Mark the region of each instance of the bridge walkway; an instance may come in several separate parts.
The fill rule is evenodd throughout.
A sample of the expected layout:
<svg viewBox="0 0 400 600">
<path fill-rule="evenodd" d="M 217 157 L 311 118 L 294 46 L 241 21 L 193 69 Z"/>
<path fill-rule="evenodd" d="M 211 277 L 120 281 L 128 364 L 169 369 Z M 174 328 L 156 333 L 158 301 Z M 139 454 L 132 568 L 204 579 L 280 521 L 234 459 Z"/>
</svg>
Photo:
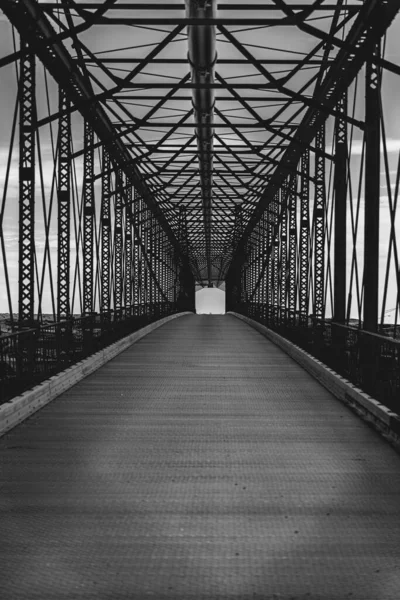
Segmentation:
<svg viewBox="0 0 400 600">
<path fill-rule="evenodd" d="M 320 599 L 398 600 L 400 587 L 400 457 L 385 441 L 309 376 L 300 366 L 248 325 L 231 316 L 186 315 L 159 328 L 0 439 L 0 596 L 6 600 L 234 599 Z"/>
</svg>

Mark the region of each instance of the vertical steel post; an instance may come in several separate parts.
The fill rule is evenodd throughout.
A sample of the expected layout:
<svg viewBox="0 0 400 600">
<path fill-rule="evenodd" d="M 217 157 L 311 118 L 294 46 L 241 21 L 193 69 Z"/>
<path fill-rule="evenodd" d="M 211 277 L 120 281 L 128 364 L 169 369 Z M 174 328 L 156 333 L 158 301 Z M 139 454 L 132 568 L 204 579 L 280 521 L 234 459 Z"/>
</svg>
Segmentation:
<svg viewBox="0 0 400 600">
<path fill-rule="evenodd" d="M 258 304 L 259 302 L 259 298 L 260 286 L 256 284 L 258 284 L 261 271 L 260 265 L 261 255 L 261 223 L 260 220 L 256 228 L 256 242 L 254 248 L 255 258 L 254 262 L 253 277 L 253 292 L 252 292 L 255 303 Z"/>
<path fill-rule="evenodd" d="M 314 317 L 317 319 L 324 319 L 324 282 L 325 260 L 325 218 L 326 198 L 325 175 L 325 158 L 322 153 L 325 151 L 325 124 L 319 130 L 316 137 L 315 176 L 315 193 L 314 216 Z"/>
<path fill-rule="evenodd" d="M 279 226 L 278 222 L 279 214 L 279 193 L 277 193 L 275 197 L 274 207 L 272 235 L 273 235 L 273 250 L 272 273 L 272 301 L 273 309 L 272 307 L 273 323 L 275 327 L 279 324 Z"/>
<path fill-rule="evenodd" d="M 297 271 L 296 265 L 297 259 L 297 175 L 290 176 L 289 185 L 289 198 L 288 202 L 289 214 L 289 249 L 288 282 L 288 298 L 289 320 L 292 325 L 295 325 L 296 316 L 295 316 L 297 305 L 297 283 L 296 279 Z"/>
<path fill-rule="evenodd" d="M 21 48 L 19 94 L 20 116 L 19 141 L 19 324 L 23 326 L 29 326 L 33 324 L 34 318 L 34 272 L 35 250 L 35 149 L 36 123 L 36 103 L 35 90 L 36 86 L 35 57 L 34 53 L 30 51 L 29 45 L 21 38 L 20 44 Z"/>
<path fill-rule="evenodd" d="M 262 217 L 262 237 L 261 268 L 264 269 L 263 275 L 261 283 L 261 288 L 260 301 L 262 305 L 263 321 L 264 325 L 266 322 L 268 312 L 267 301 L 267 287 L 269 264 L 269 226 L 267 214 L 265 210 Z"/>
<path fill-rule="evenodd" d="M 345 119 L 347 112 L 347 93 L 345 93 L 336 109 L 342 114 L 336 118 L 335 127 L 335 160 L 334 189 L 335 198 L 334 217 L 335 227 L 334 250 L 334 298 L 333 317 L 336 322 L 344 323 L 346 314 L 346 230 L 347 212 L 346 208 L 347 198 L 347 124 Z"/>
<path fill-rule="evenodd" d="M 288 190 L 287 188 L 288 184 L 287 179 L 281 189 L 281 214 L 280 239 L 280 244 L 279 248 L 280 252 L 279 285 L 279 299 L 280 325 L 286 325 L 286 312 L 287 290 L 287 200 Z"/>
<path fill-rule="evenodd" d="M 149 285 L 149 295 L 150 311 L 153 317 L 154 313 L 155 292 L 154 267 L 154 235 L 155 221 L 153 213 L 149 212 L 148 239 L 148 246 L 147 250 L 148 256 L 148 263 Z"/>
<path fill-rule="evenodd" d="M 162 234 L 162 229 L 158 221 L 156 221 L 156 253 L 155 257 L 156 261 L 156 274 L 159 285 L 163 293 L 165 294 L 165 290 L 163 280 L 163 273 L 162 269 L 163 263 L 163 257 Z M 159 306 L 159 310 L 162 310 L 161 306 L 163 302 L 163 296 L 160 290 L 157 287 L 156 294 L 156 301 Z M 160 313 L 160 317 L 165 315 Z"/>
<path fill-rule="evenodd" d="M 267 258 L 268 262 L 266 272 L 266 294 L 265 298 L 266 306 L 266 323 L 269 327 L 273 318 L 274 285 L 274 262 L 275 258 L 274 235 L 275 202 L 273 200 L 266 211 L 267 233 L 267 244 L 266 248 L 269 255 Z"/>
<path fill-rule="evenodd" d="M 301 157 L 301 171 L 300 228 L 300 252 L 299 275 L 299 299 L 300 321 L 303 326 L 307 325 L 309 309 L 308 276 L 309 272 L 309 243 L 310 237 L 309 214 L 309 169 L 310 153 L 308 148 Z"/>
<path fill-rule="evenodd" d="M 242 258 L 238 257 L 239 265 L 229 270 L 230 285 L 229 292 L 227 290 L 227 296 L 226 300 L 227 304 L 227 310 L 233 311 L 237 310 L 241 301 L 242 293 L 241 287 L 242 283 L 241 271 L 242 267 Z M 234 210 L 234 226 L 232 244 L 233 251 L 234 253 L 243 233 L 242 209 L 239 205 L 235 205 Z"/>
<path fill-rule="evenodd" d="M 58 272 L 57 295 L 57 317 L 58 321 L 70 318 L 70 312 L 70 213 L 71 201 L 70 192 L 71 170 L 71 119 L 69 111 L 70 105 L 70 101 L 60 86 L 59 91 L 59 109 L 60 113 L 59 122 L 58 145 L 58 177 L 57 186 L 58 208 Z"/>
<path fill-rule="evenodd" d="M 380 146 L 381 136 L 380 127 L 381 113 L 380 90 L 380 67 L 369 59 L 366 64 L 365 145 L 365 217 L 364 232 L 363 323 L 363 330 L 370 332 L 376 332 L 378 328 L 379 282 L 379 237 L 380 215 Z M 363 379 L 364 389 L 374 397 L 376 386 L 376 375 L 379 357 L 372 337 L 366 335 L 362 337 L 361 360 L 363 367 Z M 380 57 L 380 49 L 379 44 L 373 50 L 375 57 Z"/>
<path fill-rule="evenodd" d="M 364 241 L 364 268 L 363 329 L 373 332 L 377 331 L 378 317 L 379 260 L 379 223 L 380 213 L 379 209 L 380 195 L 380 117 L 381 112 L 380 101 L 380 74 L 378 65 L 368 60 L 366 66 L 366 89 L 365 120 L 366 124 L 365 139 L 365 218 Z M 375 56 L 379 57 L 379 45 L 374 52 Z"/>
<path fill-rule="evenodd" d="M 147 264 L 148 230 L 148 210 L 146 206 L 142 200 L 142 216 L 141 220 L 142 226 L 141 232 L 142 244 L 142 262 L 141 260 L 142 268 L 142 305 L 144 314 L 147 314 L 148 306 L 148 268 Z"/>
<path fill-rule="evenodd" d="M 125 310 L 131 311 L 132 299 L 132 203 L 133 189 L 130 181 L 127 181 L 126 198 L 125 223 L 125 296 L 124 300 Z"/>
<path fill-rule="evenodd" d="M 143 313 L 143 304 L 144 276 L 144 269 L 143 264 L 144 260 L 143 255 L 143 225 L 144 213 L 143 202 L 141 196 L 138 196 L 137 211 L 138 209 L 138 221 L 137 219 L 138 227 L 138 274 L 137 272 L 138 280 L 138 291 L 137 289 L 138 298 L 139 314 L 142 315 Z"/>
<path fill-rule="evenodd" d="M 116 175 L 115 213 L 114 246 L 114 282 L 115 286 L 114 299 L 114 309 L 117 315 L 122 309 L 123 296 L 123 230 L 122 232 L 123 218 L 122 200 L 123 192 L 123 172 L 119 169 Z"/>
<path fill-rule="evenodd" d="M 139 228 L 139 197 L 136 190 L 133 190 L 134 196 L 133 211 L 134 233 L 133 256 L 133 303 L 135 306 L 135 314 L 138 314 L 140 302 L 140 251 Z"/>
<path fill-rule="evenodd" d="M 84 303 L 83 310 L 85 314 L 91 314 L 93 311 L 93 238 L 94 216 L 94 187 L 93 183 L 94 167 L 94 135 L 93 130 L 87 121 L 85 121 L 84 128 L 84 170 L 83 193 L 84 234 L 83 247 L 83 269 L 84 279 L 83 283 L 84 297 Z"/>
<path fill-rule="evenodd" d="M 192 274 L 187 264 L 187 261 L 183 261 L 181 257 L 177 255 L 176 257 L 176 261 L 179 266 L 179 283 L 180 289 L 178 302 L 180 310 L 194 310 L 194 283 Z M 181 207 L 179 215 L 179 245 L 186 259 L 188 256 L 188 241 L 186 207 Z"/>
<path fill-rule="evenodd" d="M 110 236 L 111 226 L 110 203 L 110 181 L 111 177 L 110 172 L 111 165 L 108 153 L 103 145 L 102 176 L 101 216 L 101 257 L 102 261 L 101 266 L 101 312 L 110 312 Z"/>
<path fill-rule="evenodd" d="M 167 260 L 166 239 L 166 235 L 163 229 L 161 229 L 162 240 L 163 256 L 162 270 L 163 284 L 163 289 L 167 298 L 168 302 L 170 302 L 170 291 L 168 283 L 168 277 Z M 167 311 L 171 309 L 167 306 Z"/>
</svg>

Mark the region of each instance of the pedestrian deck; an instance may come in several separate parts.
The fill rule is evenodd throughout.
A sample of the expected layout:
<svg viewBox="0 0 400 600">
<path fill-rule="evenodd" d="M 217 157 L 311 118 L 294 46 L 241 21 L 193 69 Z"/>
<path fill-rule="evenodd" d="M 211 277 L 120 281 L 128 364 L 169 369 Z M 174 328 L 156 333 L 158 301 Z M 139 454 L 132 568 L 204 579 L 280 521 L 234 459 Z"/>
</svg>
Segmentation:
<svg viewBox="0 0 400 600">
<path fill-rule="evenodd" d="M 400 596 L 400 455 L 267 339 L 234 316 L 186 315 L 159 328 L 0 439 L 0 597 L 5 600 L 229 599 L 319 599 L 398 600 Z"/>
</svg>

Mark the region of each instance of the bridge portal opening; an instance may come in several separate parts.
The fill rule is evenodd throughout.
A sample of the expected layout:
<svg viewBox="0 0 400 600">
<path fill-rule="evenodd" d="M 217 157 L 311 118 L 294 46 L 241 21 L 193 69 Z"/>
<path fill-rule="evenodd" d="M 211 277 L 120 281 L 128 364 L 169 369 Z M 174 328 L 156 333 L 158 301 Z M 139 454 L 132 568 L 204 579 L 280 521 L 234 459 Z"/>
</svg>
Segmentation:
<svg viewBox="0 0 400 600">
<path fill-rule="evenodd" d="M 196 314 L 225 314 L 226 310 L 225 301 L 225 291 L 217 288 L 203 288 L 195 293 L 195 304 Z"/>
</svg>

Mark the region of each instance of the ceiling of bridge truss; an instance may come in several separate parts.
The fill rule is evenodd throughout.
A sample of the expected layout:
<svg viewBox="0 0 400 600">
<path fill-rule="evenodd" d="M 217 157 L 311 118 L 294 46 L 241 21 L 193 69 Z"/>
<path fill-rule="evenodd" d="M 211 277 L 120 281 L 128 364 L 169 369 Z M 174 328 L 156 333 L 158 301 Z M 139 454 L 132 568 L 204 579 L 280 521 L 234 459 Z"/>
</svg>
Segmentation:
<svg viewBox="0 0 400 600">
<path fill-rule="evenodd" d="M 338 53 L 338 47 L 326 42 L 326 35 L 334 35 L 336 39 L 344 39 L 362 5 L 359 1 L 304 1 L 262 0 L 248 4 L 236 2 L 220 2 L 215 23 L 218 59 L 215 68 L 215 95 L 211 242 L 209 257 L 213 284 L 220 284 L 224 278 L 233 252 L 235 207 L 242 206 L 243 224 L 247 223 L 287 148 L 292 141 L 319 84 L 321 75 Z M 68 28 L 70 35 L 63 43 L 91 83 L 110 119 L 121 134 L 135 164 L 151 195 L 163 211 L 173 232 L 178 238 L 179 208 L 186 207 L 190 261 L 198 282 L 207 285 L 207 257 L 191 84 L 184 2 L 139 3 L 119 0 L 102 3 L 62 0 L 56 3 L 40 3 L 55 30 Z"/>
</svg>

